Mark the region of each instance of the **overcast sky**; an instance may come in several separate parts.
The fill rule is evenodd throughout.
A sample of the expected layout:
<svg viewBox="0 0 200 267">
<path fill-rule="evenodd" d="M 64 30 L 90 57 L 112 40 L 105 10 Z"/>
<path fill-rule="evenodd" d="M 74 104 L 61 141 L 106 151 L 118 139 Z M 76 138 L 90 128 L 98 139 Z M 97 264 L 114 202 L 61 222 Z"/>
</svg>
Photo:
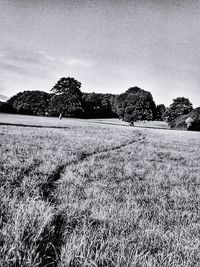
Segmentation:
<svg viewBox="0 0 200 267">
<path fill-rule="evenodd" d="M 169 105 L 174 97 L 183 96 L 188 97 L 195 106 L 200 106 L 200 0 L 137 0 L 133 1 L 95 0 L 91 1 L 87 0 L 0 0 L 0 94 L 10 96 L 24 90 L 43 90 L 49 92 L 59 78 L 71 76 L 79 80 L 82 84 L 82 91 L 91 92 L 114 93 L 118 94 L 133 86 L 138 86 L 151 92 L 157 104 L 162 103 Z"/>
</svg>

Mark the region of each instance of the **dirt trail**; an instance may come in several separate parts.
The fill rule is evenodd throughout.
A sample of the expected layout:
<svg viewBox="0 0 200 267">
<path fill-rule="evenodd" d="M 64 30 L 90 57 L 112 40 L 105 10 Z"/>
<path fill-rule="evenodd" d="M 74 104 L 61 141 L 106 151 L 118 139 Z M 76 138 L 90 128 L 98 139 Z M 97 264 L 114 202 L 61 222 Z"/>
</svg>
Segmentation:
<svg viewBox="0 0 200 267">
<path fill-rule="evenodd" d="M 54 194 L 53 194 L 56 187 L 56 183 L 61 177 L 67 167 L 71 165 L 80 163 L 80 162 L 85 160 L 89 158 L 90 157 L 103 154 L 103 153 L 107 153 L 113 151 L 118 150 L 133 144 L 137 142 L 140 142 L 144 140 L 145 138 L 145 136 L 141 136 L 141 135 L 142 134 L 138 133 L 139 138 L 137 139 L 132 140 L 126 143 L 110 148 L 106 148 L 100 151 L 96 151 L 91 153 L 87 153 L 81 152 L 80 153 L 77 158 L 77 159 L 72 161 L 68 163 L 58 165 L 54 170 L 49 176 L 45 184 L 41 185 L 41 189 L 40 191 L 42 198 L 46 201 L 55 202 Z"/>
<path fill-rule="evenodd" d="M 139 133 L 138 134 L 135 139 L 123 144 L 110 148 L 106 148 L 100 151 L 96 151 L 91 153 L 87 153 L 81 152 L 77 159 L 70 162 L 66 164 L 62 164 L 58 165 L 55 169 L 49 176 L 46 182 L 42 185 L 40 189 L 41 193 L 41 197 L 46 201 L 47 201 L 56 208 L 56 198 L 54 193 L 57 185 L 56 182 L 61 178 L 64 173 L 65 169 L 69 166 L 73 164 L 77 164 L 93 156 L 100 155 L 111 151 L 115 151 L 123 148 L 138 142 L 142 141 L 146 138 Z M 39 246 L 39 252 L 41 256 L 42 261 L 41 266 L 47 265 L 53 267 L 57 267 L 58 265 L 59 257 L 62 245 L 63 235 L 67 226 L 67 223 L 61 210 L 59 213 L 57 213 L 54 219 L 51 223 L 51 227 L 53 230 L 48 238 L 44 238 L 43 242 Z M 95 221 L 89 224 L 93 224 L 100 223 Z"/>
</svg>

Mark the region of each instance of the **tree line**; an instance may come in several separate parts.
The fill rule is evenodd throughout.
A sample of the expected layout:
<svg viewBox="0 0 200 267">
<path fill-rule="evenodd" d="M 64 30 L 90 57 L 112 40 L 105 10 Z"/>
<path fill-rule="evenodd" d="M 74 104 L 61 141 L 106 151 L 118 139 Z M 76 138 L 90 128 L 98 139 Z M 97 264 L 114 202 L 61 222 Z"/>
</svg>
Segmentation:
<svg viewBox="0 0 200 267">
<path fill-rule="evenodd" d="M 43 115 L 56 116 L 61 115 L 65 117 L 86 118 L 114 118 L 119 117 L 119 118 L 129 122 L 142 119 L 145 120 L 161 119 L 162 114 L 165 109 L 165 105 L 160 105 L 156 106 L 151 93 L 136 87 L 129 88 L 125 93 L 119 95 L 96 93 L 85 93 L 81 92 L 81 83 L 73 78 L 69 77 L 67 78 L 63 77 L 55 84 L 51 90 L 51 93 L 40 91 L 26 91 L 18 93 L 9 99 L 6 103 L 2 103 L 0 107 L 0 112 L 8 112 L 31 115 Z"/>
<path fill-rule="evenodd" d="M 181 97 L 174 99 L 172 104 L 167 109 L 164 104 L 156 105 L 150 92 L 144 90 L 138 87 L 132 87 L 123 93 L 118 95 L 111 94 L 91 93 L 87 93 L 81 92 L 81 83 L 73 78 L 71 77 L 63 77 L 55 84 L 51 90 L 51 93 L 40 91 L 26 91 L 18 93 L 5 102 L 0 103 L 0 112 L 5 112 L 32 115 L 43 115 L 64 117 L 85 118 L 118 118 L 130 123 L 132 125 L 137 121 L 141 120 L 145 121 L 158 120 L 163 120 L 167 121 L 171 128 L 187 128 L 193 130 L 199 129 L 200 113 L 200 108 L 194 110 L 192 104 L 187 98 Z"/>
</svg>

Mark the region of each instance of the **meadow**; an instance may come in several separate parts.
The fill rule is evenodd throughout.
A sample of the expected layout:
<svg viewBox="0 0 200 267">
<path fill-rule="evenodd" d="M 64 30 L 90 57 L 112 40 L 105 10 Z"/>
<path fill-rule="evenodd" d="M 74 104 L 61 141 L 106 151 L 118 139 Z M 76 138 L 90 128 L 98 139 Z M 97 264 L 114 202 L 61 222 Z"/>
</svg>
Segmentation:
<svg viewBox="0 0 200 267">
<path fill-rule="evenodd" d="M 141 123 L 133 127 L 116 119 L 104 120 L 58 119 L 54 118 L 0 114 L 0 233 L 0 266 L 7 267 L 26 266 L 85 267 L 96 266 L 121 267 L 180 266 L 191 267 L 200 265 L 200 133 L 196 132 L 169 130 L 164 123 Z"/>
</svg>

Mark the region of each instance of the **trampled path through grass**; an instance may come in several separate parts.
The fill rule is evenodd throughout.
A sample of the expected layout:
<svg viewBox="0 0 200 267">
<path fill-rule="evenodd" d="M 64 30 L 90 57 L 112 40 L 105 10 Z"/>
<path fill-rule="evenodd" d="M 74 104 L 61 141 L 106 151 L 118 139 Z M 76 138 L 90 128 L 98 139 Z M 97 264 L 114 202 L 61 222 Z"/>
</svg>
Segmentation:
<svg viewBox="0 0 200 267">
<path fill-rule="evenodd" d="M 105 155 L 110 152 L 114 151 L 119 150 L 133 144 L 134 143 L 139 142 L 145 139 L 145 137 L 141 137 L 139 133 L 139 138 L 133 140 L 129 142 L 109 149 L 105 149 L 100 152 L 87 153 L 87 154 L 79 152 L 78 159 L 66 164 L 57 165 L 55 169 L 49 176 L 46 182 L 42 184 L 40 190 L 42 198 L 46 201 L 50 202 L 51 205 L 55 205 L 55 209 L 57 201 L 55 195 L 55 191 L 57 186 L 57 182 L 61 179 L 65 171 L 65 169 L 71 165 L 75 165 L 93 156 L 98 156 Z M 63 215 L 62 211 L 57 213 L 55 218 L 51 225 L 54 229 L 54 232 L 52 233 L 50 238 L 46 240 L 46 244 L 41 247 L 48 247 L 45 252 L 45 257 L 40 256 L 44 259 L 42 265 L 52 264 L 52 261 L 54 266 L 57 266 L 57 260 L 60 256 L 61 251 L 61 247 L 64 243 L 62 240 L 64 231 L 69 225 L 67 225 Z M 94 219 L 90 219 L 89 225 L 93 225 L 97 223 Z M 74 220 L 73 225 L 74 229 L 79 222 Z M 50 242 L 53 246 L 47 246 Z M 40 250 L 40 254 L 42 253 Z"/>
<path fill-rule="evenodd" d="M 67 167 L 73 164 L 74 165 L 80 163 L 80 161 L 82 161 L 89 158 L 90 157 L 98 155 L 102 155 L 106 153 L 124 148 L 132 144 L 137 142 L 137 143 L 145 139 L 145 136 L 141 137 L 141 134 L 139 134 L 139 138 L 123 144 L 110 148 L 106 148 L 100 151 L 95 151 L 91 153 L 85 153 L 80 151 L 77 156 L 77 159 L 70 162 L 64 163 L 66 164 L 57 165 L 55 169 L 53 171 L 49 176 L 46 182 L 41 187 L 41 194 L 44 199 L 48 201 L 49 197 L 52 203 L 53 196 L 52 195 L 55 187 L 55 183 L 59 180 Z"/>
</svg>

